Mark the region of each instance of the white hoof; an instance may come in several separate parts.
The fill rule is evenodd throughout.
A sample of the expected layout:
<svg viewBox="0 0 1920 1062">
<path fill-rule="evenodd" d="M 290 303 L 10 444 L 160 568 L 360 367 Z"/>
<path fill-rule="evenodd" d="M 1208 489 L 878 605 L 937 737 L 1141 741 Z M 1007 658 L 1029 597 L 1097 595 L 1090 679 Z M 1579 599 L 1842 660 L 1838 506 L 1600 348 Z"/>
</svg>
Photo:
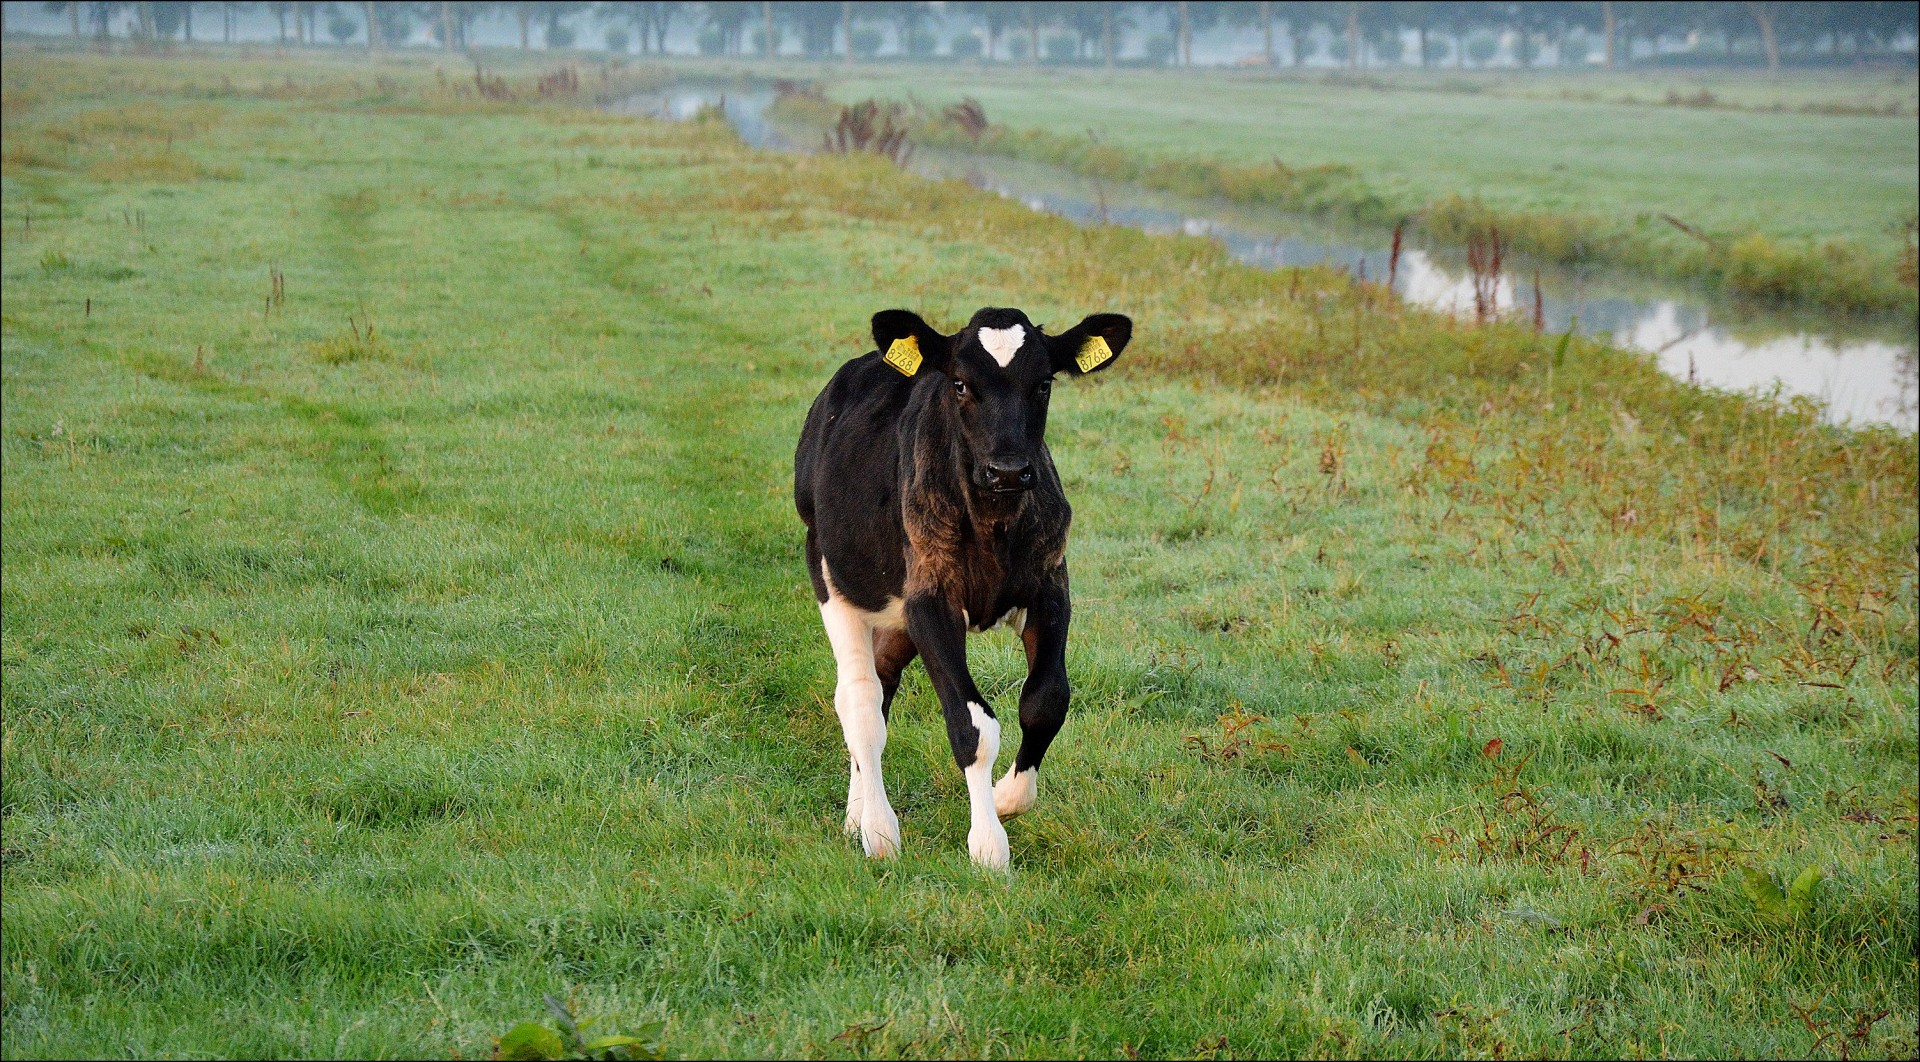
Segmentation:
<svg viewBox="0 0 1920 1062">
<path fill-rule="evenodd" d="M 897 816 L 891 807 L 883 803 L 878 808 L 870 811 L 863 810 L 860 828 L 864 853 L 871 858 L 891 858 L 897 856 L 900 848 L 900 832 Z"/>
<path fill-rule="evenodd" d="M 1018 772 L 1011 768 L 994 787 L 993 794 L 995 807 L 998 817 L 1003 820 L 1015 817 L 1029 810 L 1037 798 L 1037 767 Z"/>
<path fill-rule="evenodd" d="M 968 838 L 970 855 L 974 863 L 990 869 L 1000 870 L 1008 868 L 1010 860 L 1010 849 L 1006 830 L 997 821 L 970 829 Z"/>
</svg>

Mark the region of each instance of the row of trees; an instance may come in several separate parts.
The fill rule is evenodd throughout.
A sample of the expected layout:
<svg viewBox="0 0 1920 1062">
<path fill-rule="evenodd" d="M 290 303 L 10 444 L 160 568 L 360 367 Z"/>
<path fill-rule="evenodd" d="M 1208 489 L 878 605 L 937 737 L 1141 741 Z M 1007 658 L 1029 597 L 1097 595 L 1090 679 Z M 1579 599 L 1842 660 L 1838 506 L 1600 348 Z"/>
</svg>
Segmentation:
<svg viewBox="0 0 1920 1062">
<path fill-rule="evenodd" d="M 1625 64 L 1637 53 L 1658 57 L 1664 42 L 1682 44 L 1697 58 L 1702 41 L 1717 41 L 1725 60 L 1752 54 L 1777 70 L 1786 54 L 1808 60 L 1841 55 L 1842 42 L 1855 57 L 1870 49 L 1885 50 L 1916 35 L 1917 6 L 1898 2 L 1657 2 L 1653 0 L 1594 0 L 1590 2 L 1191 3 L 1166 5 L 1175 8 L 1179 62 L 1191 64 L 1191 36 L 1221 21 L 1263 29 L 1265 64 L 1300 62 L 1299 43 L 1316 29 L 1325 28 L 1338 40 L 1337 55 L 1347 66 L 1405 62 L 1409 43 L 1419 65 L 1485 63 L 1495 55 L 1500 37 L 1512 41 L 1514 62 L 1531 67 L 1550 54 L 1556 62 L 1588 62 L 1590 56 L 1610 68 Z M 1272 29 L 1275 18 L 1288 24 L 1293 54 L 1277 55 Z"/>
<path fill-rule="evenodd" d="M 1513 60 L 1524 67 L 1546 61 L 1622 65 L 1638 54 L 1659 55 L 1663 43 L 1684 42 L 1696 56 L 1705 41 L 1717 44 L 1726 58 L 1753 57 L 1776 69 L 1786 60 L 1816 61 L 1888 48 L 1914 37 L 1920 5 L 1908 2 L 1660 2 L 1656 0 L 1601 0 L 1570 2 L 1222 2 L 925 2 L 753 0 L 486 3 L 467 0 L 249 3 L 149 2 L 47 3 L 46 9 L 68 14 L 73 34 L 109 35 L 116 23 L 147 39 L 194 38 L 195 13 L 219 19 L 221 40 L 232 41 L 243 15 L 264 10 L 274 15 L 282 44 L 319 44 L 322 30 L 337 43 L 360 41 L 371 49 L 404 45 L 423 27 L 441 48 L 469 48 L 476 22 L 504 17 L 517 26 L 520 47 L 532 48 L 536 26 L 544 48 L 573 47 L 580 23 L 598 24 L 608 49 L 665 55 L 674 25 L 697 28 L 700 51 L 763 56 L 795 41 L 804 55 L 852 60 L 882 54 L 890 29 L 896 54 L 923 58 L 950 57 L 1118 63 L 1133 43 L 1144 62 L 1193 65 L 1193 37 L 1223 27 L 1259 33 L 1263 50 L 1240 61 L 1293 66 L 1316 54 L 1352 67 L 1410 62 L 1486 65 L 1508 40 Z"/>
</svg>

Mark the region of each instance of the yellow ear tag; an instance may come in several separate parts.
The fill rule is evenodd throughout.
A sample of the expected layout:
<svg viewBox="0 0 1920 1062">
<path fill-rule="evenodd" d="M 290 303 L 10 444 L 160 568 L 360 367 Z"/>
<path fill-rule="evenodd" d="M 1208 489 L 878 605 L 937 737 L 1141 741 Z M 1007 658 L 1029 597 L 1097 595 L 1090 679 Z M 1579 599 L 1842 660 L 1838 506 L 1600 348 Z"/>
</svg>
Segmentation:
<svg viewBox="0 0 1920 1062">
<path fill-rule="evenodd" d="M 1076 356 L 1076 364 L 1082 373 L 1089 372 L 1111 359 L 1114 354 L 1104 338 L 1096 335 L 1087 339 Z"/>
<path fill-rule="evenodd" d="M 915 375 L 923 360 L 916 337 L 906 336 L 893 341 L 883 358 L 884 362 L 905 376 L 910 377 Z"/>
</svg>

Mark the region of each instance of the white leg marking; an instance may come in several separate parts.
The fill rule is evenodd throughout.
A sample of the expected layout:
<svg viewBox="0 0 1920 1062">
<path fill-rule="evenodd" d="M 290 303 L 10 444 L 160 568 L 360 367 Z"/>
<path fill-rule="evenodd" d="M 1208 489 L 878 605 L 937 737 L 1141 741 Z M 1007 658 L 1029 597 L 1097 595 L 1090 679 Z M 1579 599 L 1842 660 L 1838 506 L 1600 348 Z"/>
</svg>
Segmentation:
<svg viewBox="0 0 1920 1062">
<path fill-rule="evenodd" d="M 978 332 L 978 338 L 983 348 L 1002 368 L 1006 368 L 1024 343 L 1025 333 L 1024 326 L 1016 324 L 1003 328 L 981 328 Z"/>
<path fill-rule="evenodd" d="M 904 599 L 899 597 L 889 598 L 884 611 L 876 613 L 863 613 L 864 617 L 870 625 L 878 629 L 887 629 L 901 631 L 906 629 L 904 614 Z"/>
<path fill-rule="evenodd" d="M 1026 812 L 1033 806 L 1037 796 L 1037 767 L 1019 771 L 1010 765 L 1009 770 L 995 786 L 993 793 L 995 806 L 999 819 L 1010 819 Z"/>
<path fill-rule="evenodd" d="M 822 620 L 835 654 L 837 666 L 836 708 L 850 754 L 851 764 L 847 821 L 850 826 L 857 822 L 865 852 L 874 858 L 897 855 L 900 839 L 898 820 L 885 795 L 881 766 L 887 727 L 881 710 L 882 691 L 875 668 L 873 653 L 873 631 L 854 608 L 836 594 L 830 594 L 827 602 L 821 606 Z"/>
<path fill-rule="evenodd" d="M 975 863 L 994 869 L 1004 869 L 1009 865 L 1010 853 L 1007 834 L 996 812 L 992 788 L 992 772 L 999 748 L 1001 727 L 979 704 L 970 702 L 968 706 L 979 736 L 975 762 L 963 769 L 969 792 L 971 823 L 968 839 L 970 855 Z"/>
<path fill-rule="evenodd" d="M 888 601 L 883 610 L 877 613 L 860 610 L 854 610 L 869 626 L 878 629 L 905 630 L 904 607 L 904 599 L 900 597 L 891 597 Z M 840 597 L 840 592 L 823 557 L 821 564 L 823 577 L 828 587 L 830 597 Z"/>
<path fill-rule="evenodd" d="M 850 835 L 858 835 L 860 831 L 860 813 L 863 802 L 864 791 L 857 764 L 850 761 L 849 783 L 844 831 Z"/>
</svg>

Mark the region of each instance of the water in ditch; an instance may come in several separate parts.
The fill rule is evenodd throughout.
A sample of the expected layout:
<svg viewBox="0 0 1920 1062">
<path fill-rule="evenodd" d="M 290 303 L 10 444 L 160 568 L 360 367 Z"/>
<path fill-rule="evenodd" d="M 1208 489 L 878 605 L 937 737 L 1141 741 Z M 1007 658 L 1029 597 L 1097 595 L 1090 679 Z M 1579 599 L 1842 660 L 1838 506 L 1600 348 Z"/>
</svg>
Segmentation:
<svg viewBox="0 0 1920 1062">
<path fill-rule="evenodd" d="M 1913 431 L 1920 404 L 1917 343 L 1910 323 L 1770 313 L 1723 304 L 1683 285 L 1525 268 L 1501 276 L 1493 295 L 1501 310 L 1532 317 L 1536 301 L 1545 329 L 1608 338 L 1617 345 L 1650 353 L 1667 373 L 1712 388 L 1814 396 L 1839 423 L 1889 423 Z M 909 160 L 909 168 L 933 179 L 958 179 L 1083 224 L 1104 223 L 1218 239 L 1238 260 L 1267 268 L 1327 264 L 1379 282 L 1390 277 L 1390 234 L 1365 229 L 1343 228 L 1280 211 L 1185 199 L 1130 186 L 1099 183 L 1062 168 L 984 154 L 920 149 Z M 771 90 L 686 83 L 620 100 L 612 109 L 682 120 L 718 104 L 746 143 L 773 150 L 812 151 L 819 143 L 813 134 L 789 131 L 768 119 Z M 1429 249 L 1404 247 L 1391 278 L 1395 292 L 1409 303 L 1463 315 L 1476 313 L 1474 283 L 1463 262 L 1450 261 Z"/>
</svg>

